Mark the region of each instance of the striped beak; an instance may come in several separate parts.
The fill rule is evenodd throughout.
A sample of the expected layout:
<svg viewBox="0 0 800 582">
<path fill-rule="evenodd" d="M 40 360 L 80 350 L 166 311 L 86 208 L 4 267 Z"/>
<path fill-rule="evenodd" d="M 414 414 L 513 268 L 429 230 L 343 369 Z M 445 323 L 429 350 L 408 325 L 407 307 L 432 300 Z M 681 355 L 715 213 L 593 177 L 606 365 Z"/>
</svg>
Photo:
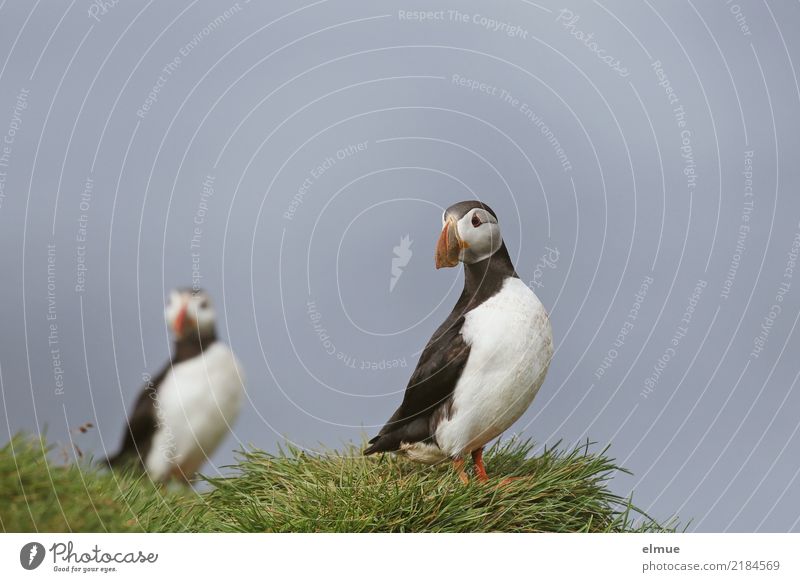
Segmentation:
<svg viewBox="0 0 800 582">
<path fill-rule="evenodd" d="M 435 255 L 435 263 L 436 269 L 444 267 L 453 267 L 458 265 L 460 252 L 461 249 L 464 245 L 458 236 L 457 221 L 453 218 L 449 217 L 444 226 L 437 243 Z"/>
<path fill-rule="evenodd" d="M 175 320 L 174 327 L 175 334 L 179 338 L 183 336 L 186 324 L 188 304 L 184 303 L 181 308 Z"/>
</svg>

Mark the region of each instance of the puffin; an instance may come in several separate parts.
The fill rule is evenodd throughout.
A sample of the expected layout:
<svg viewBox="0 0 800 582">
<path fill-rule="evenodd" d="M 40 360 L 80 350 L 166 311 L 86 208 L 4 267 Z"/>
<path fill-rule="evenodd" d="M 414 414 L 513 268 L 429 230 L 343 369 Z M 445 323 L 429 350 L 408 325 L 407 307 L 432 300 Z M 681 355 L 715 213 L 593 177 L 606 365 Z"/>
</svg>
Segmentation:
<svg viewBox="0 0 800 582">
<path fill-rule="evenodd" d="M 484 446 L 507 430 L 528 409 L 545 379 L 553 354 L 552 330 L 547 310 L 532 290 L 518 277 L 502 237 L 496 213 L 486 204 L 479 201 L 463 201 L 446 208 L 442 218 L 443 225 L 435 250 L 435 269 L 464 265 L 464 288 L 453 310 L 429 340 L 409 381 L 401 404 L 364 451 L 364 455 L 392 452 L 422 463 L 433 464 L 450 460 L 463 484 L 469 482 L 465 467 L 466 454 L 472 455 L 475 475 L 481 483 L 489 480 L 482 457 Z"/>
<path fill-rule="evenodd" d="M 174 336 L 174 346 L 171 359 L 142 389 L 127 421 L 119 451 L 104 461 L 112 468 L 134 466 L 145 471 L 154 482 L 165 482 L 174 479 L 188 483 L 229 432 L 239 413 L 244 392 L 244 377 L 241 366 L 229 347 L 216 338 L 215 314 L 210 297 L 204 290 L 178 289 L 171 292 L 165 311 L 165 318 Z"/>
</svg>

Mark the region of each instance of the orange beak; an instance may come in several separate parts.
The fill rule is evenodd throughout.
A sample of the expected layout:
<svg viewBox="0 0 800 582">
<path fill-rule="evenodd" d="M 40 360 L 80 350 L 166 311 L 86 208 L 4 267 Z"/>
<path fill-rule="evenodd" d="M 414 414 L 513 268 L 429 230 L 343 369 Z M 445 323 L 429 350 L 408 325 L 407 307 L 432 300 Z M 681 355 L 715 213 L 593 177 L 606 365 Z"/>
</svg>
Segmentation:
<svg viewBox="0 0 800 582">
<path fill-rule="evenodd" d="M 448 218 L 444 226 L 437 243 L 435 255 L 435 263 L 436 269 L 444 267 L 453 267 L 458 265 L 460 250 L 466 246 L 458 237 L 457 224 L 454 218 Z"/>
<path fill-rule="evenodd" d="M 187 313 L 188 305 L 184 304 L 181 308 L 176 318 L 174 327 L 176 335 L 179 337 L 183 336 Z"/>
</svg>

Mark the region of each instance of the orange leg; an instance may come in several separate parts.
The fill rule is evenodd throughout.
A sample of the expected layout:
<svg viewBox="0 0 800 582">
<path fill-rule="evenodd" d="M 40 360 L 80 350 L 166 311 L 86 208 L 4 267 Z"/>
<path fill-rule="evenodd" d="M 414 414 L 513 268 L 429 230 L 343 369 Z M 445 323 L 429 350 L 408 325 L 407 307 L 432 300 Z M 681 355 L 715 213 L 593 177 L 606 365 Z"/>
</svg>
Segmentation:
<svg viewBox="0 0 800 582">
<path fill-rule="evenodd" d="M 475 466 L 475 470 L 477 477 L 480 482 L 487 482 L 489 478 L 488 478 L 483 461 L 483 448 L 480 448 L 472 452 L 472 456 Z"/>
<path fill-rule="evenodd" d="M 469 483 L 469 479 L 467 475 L 464 467 L 465 463 L 463 457 L 459 457 L 453 460 L 453 466 L 458 474 L 459 478 L 464 485 L 466 485 Z"/>
</svg>

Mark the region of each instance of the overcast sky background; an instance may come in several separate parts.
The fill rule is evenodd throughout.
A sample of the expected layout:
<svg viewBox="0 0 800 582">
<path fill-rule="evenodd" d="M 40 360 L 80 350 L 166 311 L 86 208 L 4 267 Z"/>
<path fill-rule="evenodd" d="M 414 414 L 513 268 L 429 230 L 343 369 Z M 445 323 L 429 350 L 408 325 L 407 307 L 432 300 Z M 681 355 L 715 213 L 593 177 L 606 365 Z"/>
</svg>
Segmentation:
<svg viewBox="0 0 800 582">
<path fill-rule="evenodd" d="M 746 1 L 546 2 L 268 2 L 124 2 L 102 9 L 87 0 L 36 3 L 10 0 L 0 3 L 0 386 L 0 442 L 15 432 L 47 430 L 49 440 L 99 456 L 117 447 L 125 417 L 147 373 L 158 371 L 172 345 L 163 320 L 163 300 L 171 287 L 191 285 L 194 274 L 216 299 L 220 335 L 233 346 L 247 373 L 247 400 L 233 434 L 213 457 L 215 467 L 233 462 L 233 450 L 247 443 L 273 451 L 285 439 L 304 447 L 337 446 L 373 434 L 395 409 L 425 341 L 449 312 L 463 285 L 460 269 L 434 271 L 433 254 L 443 207 L 477 197 L 494 207 L 518 272 L 535 290 L 551 313 L 557 350 L 548 378 L 531 408 L 510 432 L 565 447 L 590 439 L 633 472 L 615 477 L 612 487 L 661 520 L 677 513 L 695 531 L 800 531 L 799 357 L 800 271 L 790 269 L 800 225 L 797 61 L 800 4 Z M 392 288 L 392 261 L 397 246 L 407 262 Z M 426 6 L 439 12 L 420 22 L 407 15 Z M 98 427 L 84 435 L 74 430 L 87 421 Z"/>
</svg>

